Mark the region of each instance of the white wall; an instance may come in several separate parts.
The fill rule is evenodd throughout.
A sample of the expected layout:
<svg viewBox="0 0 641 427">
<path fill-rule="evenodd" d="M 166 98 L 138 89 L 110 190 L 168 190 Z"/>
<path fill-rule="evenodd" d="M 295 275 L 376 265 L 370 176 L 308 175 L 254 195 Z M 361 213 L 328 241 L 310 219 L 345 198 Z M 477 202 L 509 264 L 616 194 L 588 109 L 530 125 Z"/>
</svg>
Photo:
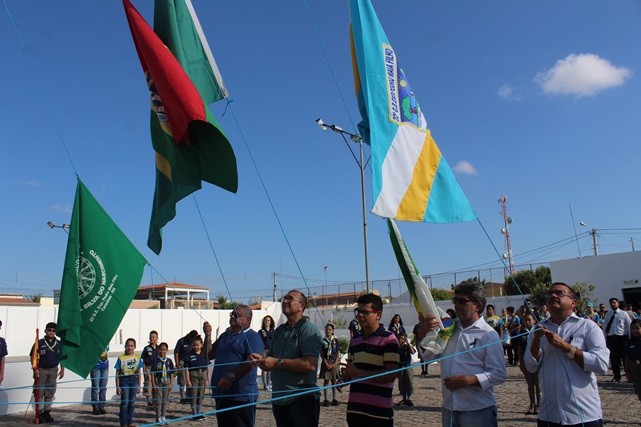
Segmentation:
<svg viewBox="0 0 641 427">
<path fill-rule="evenodd" d="M 44 329 L 47 322 L 56 321 L 58 308 L 49 307 L 20 307 L 0 306 L 0 320 L 2 320 L 2 334 L 7 342 L 9 354 L 5 360 L 5 377 L 0 387 L 0 415 L 26 411 L 30 400 L 33 382 L 30 361 L 28 354 L 35 341 L 35 330 L 40 327 L 40 337 L 44 336 Z M 148 333 L 152 330 L 158 331 L 160 340 L 168 343 L 171 355 L 177 340 L 193 329 L 202 333 L 202 323 L 206 320 L 212 324 L 214 336 L 223 332 L 229 325 L 229 314 L 231 310 L 177 310 L 129 309 L 110 342 L 110 375 L 113 375 L 113 368 L 117 356 L 123 353 L 125 340 L 131 337 L 137 340 L 137 352 L 139 353 L 148 340 Z M 90 400 L 90 381 L 83 379 L 67 370 L 65 376 L 59 383 L 55 398 L 56 405 L 74 404 Z M 269 313 L 280 325 L 281 313 L 281 306 L 278 302 L 263 310 L 253 310 L 252 329 L 260 330 L 262 318 Z M 108 381 L 107 400 L 115 398 L 115 380 L 111 376 Z"/>
<path fill-rule="evenodd" d="M 552 282 L 562 282 L 572 285 L 583 282 L 595 285 L 596 289 L 593 293 L 592 299 L 605 304 L 609 310 L 608 300 L 613 297 L 623 300 L 623 289 L 641 288 L 641 252 L 629 252 L 623 253 L 584 257 L 580 258 L 557 261 L 550 263 Z"/>
</svg>

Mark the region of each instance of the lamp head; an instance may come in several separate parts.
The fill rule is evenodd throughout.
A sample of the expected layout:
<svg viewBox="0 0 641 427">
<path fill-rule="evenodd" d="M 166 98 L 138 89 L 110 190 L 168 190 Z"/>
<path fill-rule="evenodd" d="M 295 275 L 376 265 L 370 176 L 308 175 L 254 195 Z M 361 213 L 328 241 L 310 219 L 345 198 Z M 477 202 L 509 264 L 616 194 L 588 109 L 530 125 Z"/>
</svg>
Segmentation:
<svg viewBox="0 0 641 427">
<path fill-rule="evenodd" d="M 321 118 L 318 118 L 316 121 L 319 126 L 320 126 L 323 131 L 326 131 L 328 128 L 322 120 Z"/>
</svg>

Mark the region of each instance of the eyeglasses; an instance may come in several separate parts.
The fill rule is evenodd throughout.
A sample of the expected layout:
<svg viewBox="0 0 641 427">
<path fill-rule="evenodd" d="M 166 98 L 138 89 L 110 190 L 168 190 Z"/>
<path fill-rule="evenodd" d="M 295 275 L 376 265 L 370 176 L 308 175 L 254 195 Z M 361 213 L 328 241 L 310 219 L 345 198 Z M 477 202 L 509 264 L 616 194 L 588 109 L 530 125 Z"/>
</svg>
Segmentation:
<svg viewBox="0 0 641 427">
<path fill-rule="evenodd" d="M 229 313 L 229 317 L 232 318 L 239 318 L 244 317 L 248 317 L 250 316 L 242 315 L 237 315 L 239 314 L 235 311 L 233 311 Z"/>
<path fill-rule="evenodd" d="M 361 315 L 365 317 L 372 313 L 378 313 L 381 311 L 375 310 L 370 310 L 372 311 L 366 310 L 364 310 L 354 309 L 354 315 L 356 316 Z"/>
<path fill-rule="evenodd" d="M 465 304 L 469 302 L 475 302 L 474 300 L 461 297 L 455 297 L 453 298 L 452 299 L 452 303 L 455 304 L 461 304 L 461 305 Z"/>
<path fill-rule="evenodd" d="M 553 296 L 564 297 L 564 296 L 569 298 L 574 299 L 572 295 L 563 290 L 551 290 L 545 293 L 545 295 L 546 299 L 551 297 Z"/>
<path fill-rule="evenodd" d="M 301 300 L 295 299 L 293 296 L 289 295 L 285 295 L 287 296 L 283 297 L 283 301 L 296 301 L 302 304 L 303 302 Z"/>
</svg>

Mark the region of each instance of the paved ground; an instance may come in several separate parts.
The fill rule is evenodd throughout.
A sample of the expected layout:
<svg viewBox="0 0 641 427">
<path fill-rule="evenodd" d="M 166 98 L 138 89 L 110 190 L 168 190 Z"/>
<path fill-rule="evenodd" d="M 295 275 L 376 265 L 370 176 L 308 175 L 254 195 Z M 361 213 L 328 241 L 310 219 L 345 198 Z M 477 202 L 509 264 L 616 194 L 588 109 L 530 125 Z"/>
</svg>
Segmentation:
<svg viewBox="0 0 641 427">
<path fill-rule="evenodd" d="M 429 369 L 431 374 L 428 378 L 414 377 L 415 394 L 413 398 L 415 407 L 398 406 L 395 413 L 395 425 L 402 426 L 440 427 L 440 414 L 441 398 L 438 365 L 431 365 Z M 634 394 L 632 384 L 610 382 L 611 376 L 599 377 L 599 385 L 605 424 L 612 426 L 638 426 L 641 422 L 641 404 Z M 528 399 L 526 385 L 521 373 L 516 367 L 508 367 L 508 381 L 495 389 L 498 401 L 499 417 L 499 425 L 507 427 L 532 426 L 536 425 L 535 415 L 525 415 Z M 51 413 L 55 419 L 55 424 L 68 426 L 109 426 L 118 425 L 118 405 L 114 403 L 107 406 L 109 414 L 101 416 L 93 416 L 89 405 L 80 405 L 55 408 Z M 338 393 L 339 407 L 321 408 L 321 419 L 320 423 L 321 427 L 345 426 L 345 413 L 348 390 L 346 388 L 342 394 Z M 257 407 L 256 427 L 276 427 L 268 404 L 262 404 Z M 21 415 L 3 416 L 0 422 L 2 426 L 27 425 L 33 423 L 33 412 L 29 411 L 26 419 Z M 134 423 L 139 426 L 154 423 L 154 415 L 144 409 L 145 404 L 141 401 L 137 404 Z M 217 426 L 215 415 L 210 415 L 204 422 L 184 420 L 169 423 L 176 426 Z M 190 416 L 187 405 L 171 404 L 168 414 L 171 419 Z M 210 400 L 203 407 L 208 411 L 215 410 Z M 399 401 L 401 397 L 395 397 L 395 401 Z"/>
</svg>

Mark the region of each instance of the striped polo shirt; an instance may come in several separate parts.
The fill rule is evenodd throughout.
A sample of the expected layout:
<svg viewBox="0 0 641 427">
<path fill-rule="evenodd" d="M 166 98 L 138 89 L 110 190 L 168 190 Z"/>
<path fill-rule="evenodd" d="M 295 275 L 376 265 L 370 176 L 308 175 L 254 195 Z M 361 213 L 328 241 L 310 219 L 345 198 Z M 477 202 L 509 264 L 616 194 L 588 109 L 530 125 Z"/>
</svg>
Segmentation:
<svg viewBox="0 0 641 427">
<path fill-rule="evenodd" d="M 378 329 L 368 336 L 360 335 L 351 340 L 348 353 L 348 361 L 353 363 L 357 368 L 368 371 L 379 371 L 384 369 L 384 363 L 393 363 L 398 366 L 399 360 L 399 344 L 395 335 L 380 325 Z M 393 404 L 392 397 L 394 382 L 378 383 L 371 380 L 364 380 L 350 384 L 350 389 L 347 412 L 369 417 L 388 420 L 393 418 Z"/>
</svg>

